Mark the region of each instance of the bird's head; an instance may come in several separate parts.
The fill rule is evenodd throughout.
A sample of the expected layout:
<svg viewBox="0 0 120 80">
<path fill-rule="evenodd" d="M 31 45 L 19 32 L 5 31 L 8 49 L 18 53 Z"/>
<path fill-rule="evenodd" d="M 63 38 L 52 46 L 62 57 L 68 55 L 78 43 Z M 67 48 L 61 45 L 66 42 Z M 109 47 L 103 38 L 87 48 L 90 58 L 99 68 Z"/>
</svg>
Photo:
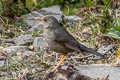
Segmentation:
<svg viewBox="0 0 120 80">
<path fill-rule="evenodd" d="M 45 16 L 41 18 L 33 18 L 36 20 L 41 20 L 39 21 L 43 22 L 45 28 L 57 28 L 58 24 L 59 24 L 56 18 L 52 16 Z"/>
</svg>

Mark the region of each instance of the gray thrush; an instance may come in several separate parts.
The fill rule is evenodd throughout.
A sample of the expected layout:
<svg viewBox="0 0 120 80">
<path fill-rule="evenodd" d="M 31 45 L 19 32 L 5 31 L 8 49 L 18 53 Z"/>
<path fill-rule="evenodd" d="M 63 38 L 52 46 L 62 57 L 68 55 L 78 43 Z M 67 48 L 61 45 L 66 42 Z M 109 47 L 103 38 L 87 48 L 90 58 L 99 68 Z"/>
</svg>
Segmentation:
<svg viewBox="0 0 120 80">
<path fill-rule="evenodd" d="M 62 63 L 66 57 L 68 53 L 76 51 L 81 52 L 81 51 L 83 52 L 87 52 L 93 54 L 94 54 L 103 58 L 105 57 L 101 54 L 102 53 L 97 52 L 92 49 L 87 47 L 82 44 L 81 44 L 77 41 L 75 39 L 72 35 L 65 30 L 57 20 L 55 17 L 51 16 L 45 16 L 41 18 L 34 18 L 35 20 L 39 20 L 43 22 L 44 26 L 44 35 L 43 35 L 47 42 L 49 47 L 52 51 L 54 51 L 58 53 L 61 53 L 62 55 L 62 57 L 55 68 L 54 67 L 53 71 L 59 67 Z"/>
</svg>

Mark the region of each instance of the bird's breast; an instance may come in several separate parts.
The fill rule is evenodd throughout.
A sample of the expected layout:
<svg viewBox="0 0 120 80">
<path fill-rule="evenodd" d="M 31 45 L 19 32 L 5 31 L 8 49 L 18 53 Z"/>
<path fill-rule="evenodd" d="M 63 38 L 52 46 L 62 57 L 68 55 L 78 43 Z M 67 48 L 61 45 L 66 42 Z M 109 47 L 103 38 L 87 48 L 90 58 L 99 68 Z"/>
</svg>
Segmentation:
<svg viewBox="0 0 120 80">
<path fill-rule="evenodd" d="M 44 31 L 44 37 L 46 41 L 48 44 L 49 48 L 53 51 L 60 53 L 66 53 L 74 51 L 70 49 L 69 49 L 57 42 L 56 43 L 56 39 L 58 35 L 55 33 L 57 32 L 52 30 L 46 29 Z"/>
</svg>

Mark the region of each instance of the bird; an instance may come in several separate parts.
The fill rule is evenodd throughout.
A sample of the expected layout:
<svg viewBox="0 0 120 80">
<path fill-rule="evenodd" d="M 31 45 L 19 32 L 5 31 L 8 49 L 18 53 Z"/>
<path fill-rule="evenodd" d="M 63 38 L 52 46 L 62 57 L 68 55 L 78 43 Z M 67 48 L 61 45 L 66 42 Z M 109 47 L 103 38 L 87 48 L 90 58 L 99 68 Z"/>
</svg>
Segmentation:
<svg viewBox="0 0 120 80">
<path fill-rule="evenodd" d="M 54 71 L 63 63 L 66 58 L 69 52 L 70 53 L 75 51 L 80 52 L 85 52 L 93 54 L 102 57 L 100 58 L 104 58 L 104 55 L 100 54 L 102 53 L 97 52 L 90 48 L 89 48 L 82 44 L 77 41 L 64 27 L 59 23 L 55 17 L 48 15 L 46 16 L 44 16 L 40 18 L 36 17 L 38 18 L 33 18 L 36 20 L 40 20 L 43 24 L 44 26 L 43 31 L 43 35 L 46 41 L 47 42 L 50 49 L 55 52 L 62 54 L 62 56 L 60 60 L 57 64 L 55 68 L 52 70 Z"/>
</svg>

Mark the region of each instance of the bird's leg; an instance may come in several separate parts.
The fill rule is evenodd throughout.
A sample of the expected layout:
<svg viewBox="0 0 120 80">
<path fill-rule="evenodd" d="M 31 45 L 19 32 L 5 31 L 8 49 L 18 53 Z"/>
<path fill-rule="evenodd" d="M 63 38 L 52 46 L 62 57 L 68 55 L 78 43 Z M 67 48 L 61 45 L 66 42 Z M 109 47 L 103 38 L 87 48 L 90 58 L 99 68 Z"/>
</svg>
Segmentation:
<svg viewBox="0 0 120 80">
<path fill-rule="evenodd" d="M 67 54 L 63 54 L 60 60 L 57 64 L 56 67 L 51 71 L 54 71 L 63 63 L 67 56 Z"/>
<path fill-rule="evenodd" d="M 60 60 L 57 64 L 57 66 L 60 66 L 66 58 L 67 56 L 67 54 L 66 54 L 62 55 L 62 56 Z"/>
</svg>

